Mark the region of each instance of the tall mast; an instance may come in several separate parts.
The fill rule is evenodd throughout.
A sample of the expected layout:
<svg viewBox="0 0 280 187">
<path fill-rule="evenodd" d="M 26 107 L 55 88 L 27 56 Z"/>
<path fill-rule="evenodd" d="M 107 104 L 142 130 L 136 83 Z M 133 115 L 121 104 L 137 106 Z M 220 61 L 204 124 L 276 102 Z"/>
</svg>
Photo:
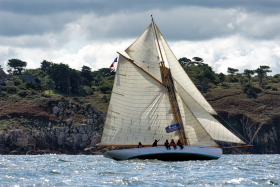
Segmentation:
<svg viewBox="0 0 280 187">
<path fill-rule="evenodd" d="M 179 123 L 178 115 L 177 114 L 174 103 L 173 98 L 172 96 L 170 87 L 168 81 L 168 74 L 169 74 L 166 69 L 163 57 L 160 46 L 157 34 L 157 30 L 156 32 L 154 21 L 152 15 L 151 15 L 153 26 L 157 41 L 158 46 L 162 61 L 161 62 L 162 70 L 163 68 L 164 80 L 165 84 L 168 90 L 170 100 L 173 110 L 174 115 L 175 117 L 176 123 Z M 184 137 L 181 130 L 179 130 L 180 134 L 181 141 L 184 145 L 185 144 Z"/>
</svg>

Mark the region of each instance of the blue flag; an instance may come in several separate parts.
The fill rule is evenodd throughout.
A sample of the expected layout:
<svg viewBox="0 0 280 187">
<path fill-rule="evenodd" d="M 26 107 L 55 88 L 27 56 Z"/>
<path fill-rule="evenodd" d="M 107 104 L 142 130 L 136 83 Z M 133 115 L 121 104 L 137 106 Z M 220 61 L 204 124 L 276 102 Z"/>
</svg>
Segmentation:
<svg viewBox="0 0 280 187">
<path fill-rule="evenodd" d="M 181 127 L 179 123 L 171 125 L 167 127 L 166 128 L 166 132 L 169 133 L 174 131 L 182 129 L 181 128 Z"/>
</svg>

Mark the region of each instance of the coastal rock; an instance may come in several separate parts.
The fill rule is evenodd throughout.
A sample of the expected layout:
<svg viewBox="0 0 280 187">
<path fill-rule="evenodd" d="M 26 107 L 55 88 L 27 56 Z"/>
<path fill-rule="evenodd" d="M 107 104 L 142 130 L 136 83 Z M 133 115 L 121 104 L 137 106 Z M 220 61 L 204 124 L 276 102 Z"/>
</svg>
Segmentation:
<svg viewBox="0 0 280 187">
<path fill-rule="evenodd" d="M 35 150 L 35 146 L 31 144 L 29 144 L 23 147 L 24 152 L 33 151 Z"/>
<path fill-rule="evenodd" d="M 59 108 L 62 108 L 64 106 L 64 102 L 59 102 L 58 105 Z"/>
<path fill-rule="evenodd" d="M 82 140 L 82 135 L 79 133 L 77 133 L 74 137 L 74 145 L 77 146 L 81 144 Z"/>
<path fill-rule="evenodd" d="M 88 135 L 87 134 L 83 134 L 82 137 L 82 141 L 84 142 L 88 141 Z"/>
<path fill-rule="evenodd" d="M 77 127 L 77 128 L 80 134 L 81 133 L 83 134 L 86 133 L 85 129 L 87 125 L 85 124 L 81 124 L 81 125 Z"/>
<path fill-rule="evenodd" d="M 59 113 L 60 109 L 57 107 L 53 107 L 52 110 L 54 115 L 57 115 Z"/>
<path fill-rule="evenodd" d="M 67 126 L 70 126 L 73 120 L 74 119 L 68 119 L 66 122 Z"/>
<path fill-rule="evenodd" d="M 101 136 L 99 134 L 95 134 L 97 135 L 93 135 L 95 136 L 93 137 L 91 142 L 90 145 L 92 147 L 101 142 Z"/>
</svg>

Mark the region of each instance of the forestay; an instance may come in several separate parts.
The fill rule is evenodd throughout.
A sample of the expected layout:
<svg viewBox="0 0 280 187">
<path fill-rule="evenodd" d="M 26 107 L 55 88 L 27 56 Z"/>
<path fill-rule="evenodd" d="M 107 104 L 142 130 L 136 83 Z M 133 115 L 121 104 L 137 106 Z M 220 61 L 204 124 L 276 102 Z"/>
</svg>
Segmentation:
<svg viewBox="0 0 280 187">
<path fill-rule="evenodd" d="M 169 66 L 170 67 L 175 88 L 179 95 L 185 105 L 181 104 L 180 112 L 191 112 L 195 117 L 203 129 L 215 140 L 228 142 L 241 143 L 245 143 L 241 140 L 226 128 L 217 121 L 211 114 L 217 114 L 211 106 L 201 94 L 192 82 L 181 66 L 173 53 L 165 40 L 159 30 L 158 30 L 166 56 Z M 189 133 L 186 129 L 190 128 L 188 124 L 190 123 L 187 121 L 192 119 L 185 118 L 191 114 L 184 114 L 185 116 L 182 120 L 185 127 L 185 133 L 187 134 Z M 189 111 L 184 108 L 188 107 Z M 189 135 L 187 136 L 193 137 L 193 135 Z M 195 126 L 199 124 L 196 122 Z"/>
<path fill-rule="evenodd" d="M 155 41 L 154 37 L 154 33 L 152 28 L 152 24 L 151 23 L 148 27 L 137 40 L 128 47 L 125 51 L 133 60 L 135 60 L 138 65 L 142 68 L 161 82 L 161 76 L 160 72 L 159 63 L 160 63 Z"/>
<path fill-rule="evenodd" d="M 140 142 L 145 145 L 151 145 L 155 139 L 162 139 L 159 143 L 163 144 L 166 139 L 170 140 L 172 139 L 179 140 L 179 132 L 166 133 L 165 127 L 175 123 L 174 117 L 166 88 L 133 64 L 121 56 L 119 56 L 119 60 L 109 107 L 102 137 L 100 145 L 136 145 Z"/>
</svg>

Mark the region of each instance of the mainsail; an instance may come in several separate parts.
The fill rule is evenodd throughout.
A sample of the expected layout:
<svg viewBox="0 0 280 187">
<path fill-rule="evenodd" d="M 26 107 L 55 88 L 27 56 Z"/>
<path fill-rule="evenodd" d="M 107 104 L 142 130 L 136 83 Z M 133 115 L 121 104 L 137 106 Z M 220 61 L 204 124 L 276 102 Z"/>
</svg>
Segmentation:
<svg viewBox="0 0 280 187">
<path fill-rule="evenodd" d="M 187 137 L 191 138 L 190 145 L 205 145 L 205 140 L 209 141 L 211 145 L 214 142 L 208 136 L 215 140 L 228 142 L 241 143 L 246 144 L 217 121 L 211 114 L 217 114 L 215 111 L 198 90 L 187 75 L 184 70 L 181 66 L 160 32 L 158 28 L 157 28 L 165 53 L 172 75 L 173 80 L 175 88 L 179 97 L 178 101 L 180 112 L 184 114 L 182 118 L 185 131 Z M 197 119 L 193 121 L 193 115 Z M 204 136 L 205 134 L 205 138 L 200 138 Z M 206 143 L 207 146 L 209 143 Z"/>
<path fill-rule="evenodd" d="M 175 123 L 174 117 L 168 95 L 167 89 L 161 84 L 136 66 L 120 55 L 116 72 L 115 79 L 110 102 L 101 142 L 100 145 L 137 145 L 139 141 L 143 144 L 149 145 L 153 143 L 155 139 L 160 139 L 163 141 L 172 139 L 177 140 L 180 138 L 178 132 L 166 133 L 165 127 Z"/>
<path fill-rule="evenodd" d="M 137 40 L 128 47 L 125 51 L 132 59 L 136 61 L 138 65 L 150 74 L 160 81 L 161 81 L 161 75 L 160 71 L 159 64 L 160 63 L 155 41 L 154 37 L 154 33 L 152 28 L 152 24 L 151 23 L 148 27 Z"/>
</svg>

